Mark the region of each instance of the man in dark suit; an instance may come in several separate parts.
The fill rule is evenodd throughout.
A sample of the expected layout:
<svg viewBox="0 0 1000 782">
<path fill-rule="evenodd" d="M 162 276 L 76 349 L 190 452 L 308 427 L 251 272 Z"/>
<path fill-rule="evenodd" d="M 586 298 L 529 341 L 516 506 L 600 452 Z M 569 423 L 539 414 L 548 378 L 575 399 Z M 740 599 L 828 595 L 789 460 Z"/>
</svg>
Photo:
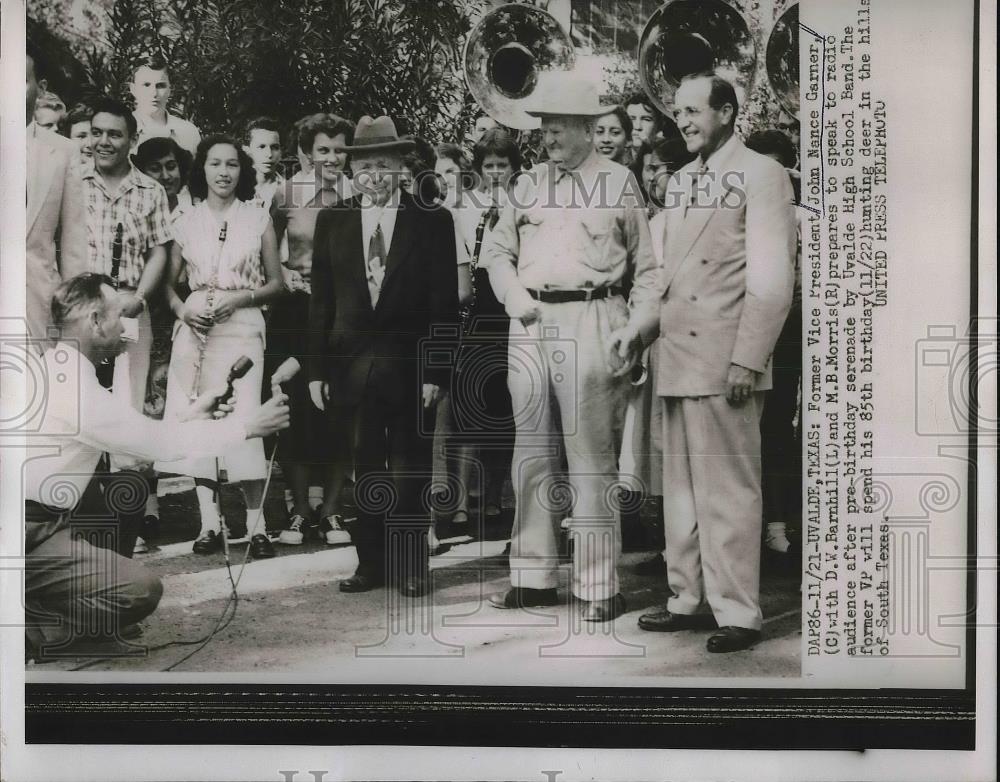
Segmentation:
<svg viewBox="0 0 1000 782">
<path fill-rule="evenodd" d="M 401 189 L 402 155 L 414 142 L 400 139 L 390 117 L 361 118 L 349 154 L 358 196 L 319 215 L 315 231 L 310 308 L 310 394 L 314 403 L 354 430 L 355 480 L 359 517 L 351 532 L 360 563 L 354 575 L 339 584 L 342 592 L 363 592 L 393 581 L 403 595 L 418 596 L 426 592 L 428 510 L 425 499 L 430 478 L 434 408 L 449 380 L 450 366 L 433 358 L 455 347 L 443 344 L 438 326 L 458 325 L 455 230 L 447 210 L 419 203 Z"/>
</svg>

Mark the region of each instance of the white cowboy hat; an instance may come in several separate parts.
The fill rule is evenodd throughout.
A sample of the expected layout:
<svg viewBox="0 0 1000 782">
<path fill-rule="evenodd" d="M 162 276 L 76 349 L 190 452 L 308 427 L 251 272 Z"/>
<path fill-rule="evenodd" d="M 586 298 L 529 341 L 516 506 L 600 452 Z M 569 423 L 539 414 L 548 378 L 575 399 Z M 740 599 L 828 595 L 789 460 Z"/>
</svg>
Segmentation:
<svg viewBox="0 0 1000 782">
<path fill-rule="evenodd" d="M 598 117 L 609 113 L 615 106 L 600 104 L 596 83 L 582 75 L 572 71 L 548 71 L 539 76 L 538 84 L 525 109 L 526 113 L 534 117 L 555 116 L 573 116 Z"/>
</svg>

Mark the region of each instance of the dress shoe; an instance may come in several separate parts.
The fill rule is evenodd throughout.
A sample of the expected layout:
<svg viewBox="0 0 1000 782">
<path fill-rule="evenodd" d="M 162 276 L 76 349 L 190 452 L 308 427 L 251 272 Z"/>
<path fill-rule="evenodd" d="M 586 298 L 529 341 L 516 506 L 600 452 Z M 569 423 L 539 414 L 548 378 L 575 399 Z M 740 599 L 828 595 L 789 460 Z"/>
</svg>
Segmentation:
<svg viewBox="0 0 1000 782">
<path fill-rule="evenodd" d="M 398 585 L 398 590 L 400 594 L 406 597 L 420 597 L 427 593 L 428 589 L 428 584 L 425 578 L 418 577 L 405 577 Z"/>
<path fill-rule="evenodd" d="M 133 624 L 128 624 L 121 627 L 118 632 L 118 636 L 123 639 L 133 639 L 141 637 L 143 634 L 143 628 L 137 623 L 131 623 Z"/>
<path fill-rule="evenodd" d="M 249 550 L 250 554 L 253 559 L 267 559 L 275 557 L 275 550 L 268 536 L 262 533 L 258 533 L 251 538 L 249 544 Z"/>
<path fill-rule="evenodd" d="M 604 622 L 613 620 L 627 611 L 625 598 L 620 593 L 608 599 L 592 601 L 582 601 L 581 617 L 583 621 L 592 622 Z"/>
<path fill-rule="evenodd" d="M 673 613 L 666 608 L 661 609 L 644 614 L 639 617 L 638 625 L 641 629 L 654 632 L 673 632 L 685 630 L 710 629 L 716 626 L 714 619 L 711 615 L 701 614 L 689 615 Z"/>
<path fill-rule="evenodd" d="M 748 649 L 757 643 L 761 637 L 761 631 L 733 626 L 722 626 L 718 632 L 710 636 L 706 644 L 707 651 L 714 653 L 724 653 Z"/>
<path fill-rule="evenodd" d="M 556 588 L 544 589 L 537 589 L 513 587 L 506 592 L 494 594 L 489 599 L 490 604 L 496 608 L 506 609 L 544 607 L 558 605 L 558 594 Z"/>
<path fill-rule="evenodd" d="M 651 558 L 639 562 L 631 569 L 634 574 L 645 576 L 663 576 L 667 574 L 667 569 L 666 564 L 662 556 L 659 554 Z"/>
<path fill-rule="evenodd" d="M 193 544 L 193 553 L 203 555 L 215 553 L 222 549 L 222 539 L 220 534 L 214 530 L 208 530 L 199 537 Z"/>
<path fill-rule="evenodd" d="M 346 593 L 359 593 L 369 591 L 384 585 L 384 579 L 375 577 L 361 572 L 357 572 L 353 575 L 339 583 L 339 591 Z"/>
<path fill-rule="evenodd" d="M 451 549 L 451 544 L 442 542 L 437 536 L 433 523 L 429 528 L 427 537 L 428 555 L 432 557 L 441 555 Z"/>
</svg>

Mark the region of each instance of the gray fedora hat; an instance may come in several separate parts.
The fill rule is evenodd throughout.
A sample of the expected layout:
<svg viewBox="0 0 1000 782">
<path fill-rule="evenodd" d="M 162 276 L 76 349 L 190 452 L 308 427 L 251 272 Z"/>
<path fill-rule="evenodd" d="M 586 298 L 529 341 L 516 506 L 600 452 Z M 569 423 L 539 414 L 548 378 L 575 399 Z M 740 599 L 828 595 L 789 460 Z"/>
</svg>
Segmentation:
<svg viewBox="0 0 1000 782">
<path fill-rule="evenodd" d="M 376 118 L 366 115 L 360 119 L 355 130 L 354 137 L 352 145 L 342 148 L 348 152 L 358 152 L 394 149 L 400 151 L 406 151 L 414 148 L 415 142 L 411 139 L 399 138 L 394 123 L 390 117 L 384 115 Z"/>
</svg>

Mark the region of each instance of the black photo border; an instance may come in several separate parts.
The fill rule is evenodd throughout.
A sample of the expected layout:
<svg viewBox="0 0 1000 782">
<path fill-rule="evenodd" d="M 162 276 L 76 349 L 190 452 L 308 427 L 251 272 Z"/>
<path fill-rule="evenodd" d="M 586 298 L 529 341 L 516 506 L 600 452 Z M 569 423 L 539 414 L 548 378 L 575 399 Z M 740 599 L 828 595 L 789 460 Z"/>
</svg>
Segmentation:
<svg viewBox="0 0 1000 782">
<path fill-rule="evenodd" d="M 339 746 L 363 745 L 572 747 L 625 748 L 862 750 L 866 749 L 975 750 L 976 717 L 976 577 L 979 411 L 969 406 L 967 521 L 970 566 L 967 572 L 966 686 L 947 690 L 908 689 L 858 690 L 777 688 L 622 688 L 359 685 L 25 683 L 25 744 L 223 745 L 227 744 Z M 974 0 L 972 48 L 972 142 L 971 203 L 969 399 L 977 399 L 979 262 L 980 1 Z"/>
</svg>

